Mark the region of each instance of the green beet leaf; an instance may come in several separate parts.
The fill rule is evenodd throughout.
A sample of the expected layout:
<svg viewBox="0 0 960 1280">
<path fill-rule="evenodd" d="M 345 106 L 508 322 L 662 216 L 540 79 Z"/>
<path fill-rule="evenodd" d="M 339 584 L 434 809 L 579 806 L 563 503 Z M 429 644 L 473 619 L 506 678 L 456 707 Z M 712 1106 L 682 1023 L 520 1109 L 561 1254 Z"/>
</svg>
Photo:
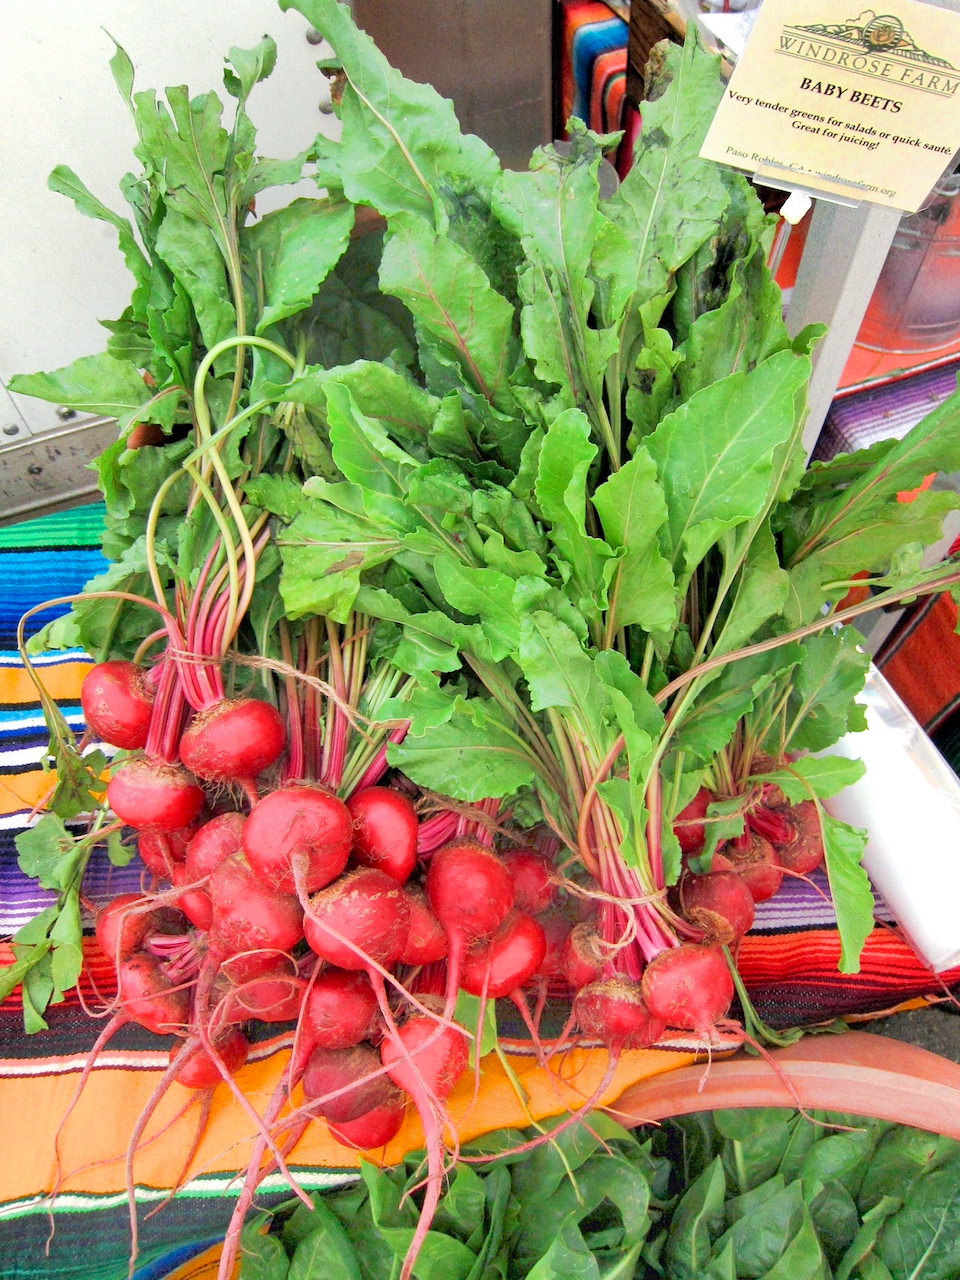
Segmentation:
<svg viewBox="0 0 960 1280">
<path fill-rule="evenodd" d="M 866 727 L 863 710 L 854 700 L 862 688 L 871 657 L 859 647 L 860 634 L 849 626 L 835 633 L 827 632 L 802 641 L 803 659 L 794 678 L 788 706 L 787 729 L 782 748 L 821 750 L 832 745 L 846 734 Z"/>
<path fill-rule="evenodd" d="M 541 444 L 535 492 L 540 511 L 550 523 L 550 537 L 572 574 L 572 584 L 567 590 L 584 616 L 595 617 L 606 601 L 605 573 L 612 551 L 602 540 L 587 535 L 585 523 L 587 474 L 598 450 L 591 442 L 589 425 L 585 416 L 577 409 L 571 409 L 558 416 L 549 428 Z"/>
<path fill-rule="evenodd" d="M 666 496 L 668 515 L 663 547 L 684 583 L 722 533 L 757 516 L 763 508 L 773 474 L 775 450 L 791 438 L 795 423 L 794 396 L 809 378 L 809 362 L 787 351 L 770 358 L 748 374 L 736 373 L 697 393 L 692 399 L 663 420 L 647 442 Z"/>
<path fill-rule="evenodd" d="M 10 389 L 17 393 L 33 396 L 86 413 L 118 417 L 122 426 L 151 396 L 136 367 L 129 362 L 105 353 L 100 355 L 83 357 L 68 366 L 52 372 L 13 376 L 8 384 Z"/>
<path fill-rule="evenodd" d="M 514 311 L 509 302 L 494 290 L 482 268 L 455 242 L 435 231 L 426 220 L 414 214 L 398 214 L 390 219 L 390 230 L 379 272 L 382 291 L 400 299 L 459 367 L 465 382 L 496 408 L 508 412 L 514 403 L 507 379 L 517 359 L 513 335 Z"/>
<path fill-rule="evenodd" d="M 716 60 L 705 53 L 692 26 L 682 49 L 667 44 L 661 65 L 655 72 L 647 92 L 642 133 L 637 146 L 634 165 L 613 198 L 604 203 L 604 211 L 622 232 L 627 243 L 619 269 L 618 289 L 623 299 L 633 298 L 633 308 L 668 289 L 671 274 L 710 236 L 728 199 L 716 166 L 699 159 L 699 151 L 719 100 L 720 90 Z"/>
<path fill-rule="evenodd" d="M 257 332 L 261 333 L 272 325 L 305 309 L 323 281 L 346 249 L 354 218 L 354 208 L 344 200 L 338 202 L 298 199 L 287 206 L 269 213 L 246 233 L 244 247 L 253 268 L 261 276 L 265 297 L 265 306 L 257 324 Z"/>
<path fill-rule="evenodd" d="M 189 298 L 195 312 L 204 343 L 208 349 L 237 331 L 236 311 L 229 297 L 225 262 L 215 234 L 205 223 L 187 216 L 175 208 L 170 208 L 165 216 L 157 238 L 157 251 Z"/>
<path fill-rule="evenodd" d="M 113 212 L 90 192 L 69 166 L 59 165 L 51 173 L 47 183 L 50 189 L 71 199 L 80 213 L 113 225 L 118 232 L 118 243 L 125 262 L 136 283 L 131 302 L 132 315 L 138 320 L 145 319 L 150 288 L 151 268 L 135 238 L 129 221 Z"/>
<path fill-rule="evenodd" d="M 951 1140 L 913 1128 L 899 1127 L 884 1134 L 877 1145 L 858 1191 L 858 1208 L 865 1214 L 886 1197 L 898 1196 L 902 1199 L 916 1180 L 960 1150 Z"/>
<path fill-rule="evenodd" d="M 864 776 L 865 768 L 862 762 L 838 756 L 806 756 L 794 761 L 788 768 L 755 776 L 759 780 L 779 785 L 791 803 L 799 803 L 810 798 L 811 793 L 822 800 L 835 795 Z"/>
<path fill-rule="evenodd" d="M 825 863 L 836 913 L 841 946 L 838 968 L 841 973 L 859 973 L 861 948 L 874 927 L 874 901 L 869 881 L 860 861 L 866 842 L 866 832 L 843 823 L 820 810 L 824 843 Z"/>
<path fill-rule="evenodd" d="M 960 1162 L 955 1162 L 924 1177 L 914 1184 L 902 1208 L 887 1221 L 879 1237 L 877 1253 L 895 1280 L 951 1280 L 960 1270 Z"/>
<path fill-rule="evenodd" d="M 279 1238 L 274 1235 L 265 1233 L 262 1228 L 262 1219 L 268 1215 L 260 1215 L 260 1218 L 247 1223 L 242 1230 L 240 1246 L 240 1280 L 285 1280 L 289 1273 L 290 1261 Z"/>
<path fill-rule="evenodd" d="M 595 491 L 592 500 L 600 517 L 608 544 L 612 549 L 624 548 L 609 581 L 607 629 L 611 635 L 627 626 L 638 625 L 649 631 L 668 630 L 675 623 L 678 607 L 672 570 L 660 552 L 657 535 L 667 516 L 666 503 L 654 463 L 646 449 L 640 448 L 626 464 Z"/>
<path fill-rule="evenodd" d="M 353 24 L 347 7 L 329 0 L 280 0 L 280 9 L 296 8 L 333 46 L 348 82 L 340 108 L 342 126 L 341 172 L 346 196 L 354 203 L 371 204 L 385 216 L 407 210 L 426 218 L 433 218 L 438 191 L 449 186 L 489 193 L 500 167 L 493 152 L 475 136 L 462 134 L 451 103 L 429 86 L 408 81 L 391 67 L 370 38 Z"/>
<path fill-rule="evenodd" d="M 523 743 L 496 703 L 487 699 L 465 699 L 458 696 L 451 717 L 442 724 L 427 728 L 419 735 L 408 734 L 403 742 L 389 746 L 387 756 L 391 766 L 400 768 L 421 786 L 463 801 L 475 802 L 488 797 L 508 796 L 533 783 L 537 766 Z"/>
<path fill-rule="evenodd" d="M 665 1274 L 668 1280 L 695 1280 L 706 1266 L 711 1255 L 713 1242 L 723 1226 L 725 1182 L 722 1161 L 717 1157 L 684 1194 L 673 1213 L 664 1255 Z"/>
<path fill-rule="evenodd" d="M 317 1276 L 325 1280 L 361 1280 L 359 1265 L 345 1229 L 333 1212 L 322 1201 L 315 1204 L 315 1212 L 320 1222 L 307 1236 L 298 1243 L 291 1259 L 288 1274 L 289 1280 L 314 1280 Z"/>
</svg>

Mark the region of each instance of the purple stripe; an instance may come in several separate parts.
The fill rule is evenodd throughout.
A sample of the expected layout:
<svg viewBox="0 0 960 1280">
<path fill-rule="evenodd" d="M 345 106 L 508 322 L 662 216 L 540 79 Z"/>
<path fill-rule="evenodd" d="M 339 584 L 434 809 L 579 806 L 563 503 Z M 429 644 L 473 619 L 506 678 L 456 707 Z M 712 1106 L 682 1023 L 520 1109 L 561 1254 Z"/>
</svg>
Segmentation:
<svg viewBox="0 0 960 1280">
<path fill-rule="evenodd" d="M 0 933 L 9 934 L 15 932 L 56 899 L 55 893 L 41 888 L 33 878 L 26 876 L 12 858 L 0 858 Z M 119 869 L 111 864 L 105 850 L 96 849 L 91 857 L 83 880 L 83 894 L 90 902 L 101 905 L 119 894 L 140 891 L 141 876 L 145 869 L 138 855 L 127 866 Z"/>
<path fill-rule="evenodd" d="M 950 363 L 888 383 L 835 399 L 832 405 L 814 455 L 814 460 L 825 461 L 842 452 L 852 452 L 883 439 L 901 438 L 930 412 L 946 400 L 956 388 L 960 361 Z"/>
<path fill-rule="evenodd" d="M 836 916 L 830 898 L 829 884 L 825 872 L 820 868 L 810 875 L 811 884 L 793 877 L 785 877 L 781 889 L 775 897 L 757 904 L 752 932 L 760 933 L 818 927 L 823 928 L 836 927 Z M 878 919 L 893 922 L 889 909 L 874 890 L 875 914 Z"/>
</svg>

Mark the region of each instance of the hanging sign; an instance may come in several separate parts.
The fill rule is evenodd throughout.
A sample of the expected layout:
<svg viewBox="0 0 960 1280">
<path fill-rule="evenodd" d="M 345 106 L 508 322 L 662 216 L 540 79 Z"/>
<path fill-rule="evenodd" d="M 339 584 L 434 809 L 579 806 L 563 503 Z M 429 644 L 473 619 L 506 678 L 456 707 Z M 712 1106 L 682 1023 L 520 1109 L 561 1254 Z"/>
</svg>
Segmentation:
<svg viewBox="0 0 960 1280">
<path fill-rule="evenodd" d="M 861 200 L 915 212 L 960 147 L 960 13 L 911 0 L 882 0 L 882 12 L 835 0 L 765 0 L 705 139 L 700 156 L 781 182 L 857 202 Z"/>
</svg>

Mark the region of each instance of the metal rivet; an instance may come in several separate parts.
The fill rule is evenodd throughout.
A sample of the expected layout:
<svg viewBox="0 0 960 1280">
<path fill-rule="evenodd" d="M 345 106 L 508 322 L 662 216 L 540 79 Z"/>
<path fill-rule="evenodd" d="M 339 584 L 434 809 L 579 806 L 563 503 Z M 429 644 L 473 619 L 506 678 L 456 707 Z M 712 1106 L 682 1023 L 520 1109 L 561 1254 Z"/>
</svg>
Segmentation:
<svg viewBox="0 0 960 1280">
<path fill-rule="evenodd" d="M 306 40 L 312 45 L 317 45 L 322 43 L 324 37 L 315 27 L 309 27 L 306 33 Z"/>
<path fill-rule="evenodd" d="M 2 428 L 3 434 L 10 436 L 18 435 L 21 427 L 17 424 L 13 423 L 7 425 Z"/>
<path fill-rule="evenodd" d="M 44 468 L 38 464 L 33 464 L 28 467 L 28 475 L 37 476 L 41 474 Z"/>
<path fill-rule="evenodd" d="M 58 406 L 55 412 L 58 419 L 64 422 L 70 421 L 77 416 L 77 410 L 73 408 L 62 406 Z"/>
</svg>

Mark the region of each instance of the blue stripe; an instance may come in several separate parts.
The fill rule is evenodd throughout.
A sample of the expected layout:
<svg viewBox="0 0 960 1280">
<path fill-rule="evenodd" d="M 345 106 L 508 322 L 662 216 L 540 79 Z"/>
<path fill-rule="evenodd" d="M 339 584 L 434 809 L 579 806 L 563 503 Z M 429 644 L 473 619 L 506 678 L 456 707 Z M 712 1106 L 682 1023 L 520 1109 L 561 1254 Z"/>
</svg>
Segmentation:
<svg viewBox="0 0 960 1280">
<path fill-rule="evenodd" d="M 15 645 L 17 624 L 25 611 L 52 598 L 79 593 L 88 581 L 106 570 L 108 563 L 100 551 L 88 550 L 22 553 L 0 551 L 0 641 L 5 647 Z M 33 634 L 48 622 L 68 611 L 69 605 L 61 605 L 32 616 L 27 626 L 27 634 Z"/>
<path fill-rule="evenodd" d="M 133 1280 L 160 1280 L 200 1255 L 224 1238 L 221 1234 L 167 1251 L 153 1260 L 135 1270 Z"/>
</svg>

